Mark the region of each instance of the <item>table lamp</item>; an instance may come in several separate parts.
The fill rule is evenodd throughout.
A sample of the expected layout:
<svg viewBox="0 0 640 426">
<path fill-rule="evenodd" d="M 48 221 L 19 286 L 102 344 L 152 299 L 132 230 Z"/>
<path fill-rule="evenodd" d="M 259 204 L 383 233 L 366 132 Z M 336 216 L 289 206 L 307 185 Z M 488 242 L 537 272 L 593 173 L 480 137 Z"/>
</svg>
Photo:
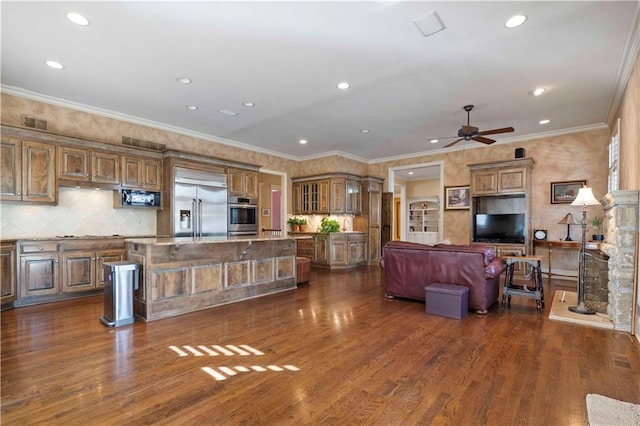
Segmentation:
<svg viewBox="0 0 640 426">
<path fill-rule="evenodd" d="M 591 188 L 587 187 L 579 188 L 579 192 L 576 198 L 571 204 L 573 206 L 582 206 L 582 243 L 581 245 L 578 284 L 578 294 L 577 305 L 569 307 L 569 310 L 576 313 L 592 315 L 596 312 L 587 308 L 584 303 L 584 295 L 586 275 L 585 253 L 586 251 L 586 219 L 587 213 L 586 206 L 591 205 L 600 205 L 600 203 L 594 196 Z"/>
<path fill-rule="evenodd" d="M 562 220 L 557 223 L 560 224 L 566 224 L 567 226 L 567 235 L 564 241 L 573 241 L 570 236 L 570 225 L 576 225 L 580 223 L 576 222 L 571 213 L 567 213 L 563 218 Z"/>
</svg>

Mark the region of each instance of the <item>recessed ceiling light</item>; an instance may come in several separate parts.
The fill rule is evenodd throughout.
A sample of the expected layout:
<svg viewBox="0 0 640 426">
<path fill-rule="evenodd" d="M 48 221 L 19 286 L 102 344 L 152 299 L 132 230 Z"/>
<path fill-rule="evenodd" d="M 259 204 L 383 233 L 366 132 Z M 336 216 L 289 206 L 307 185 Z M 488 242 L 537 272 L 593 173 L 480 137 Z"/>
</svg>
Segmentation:
<svg viewBox="0 0 640 426">
<path fill-rule="evenodd" d="M 412 175 L 415 173 L 413 171 L 409 171 L 408 174 L 408 175 Z"/>
<path fill-rule="evenodd" d="M 361 129 L 360 132 L 363 133 L 368 133 L 371 131 L 368 129 Z"/>
<path fill-rule="evenodd" d="M 192 80 L 190 78 L 186 77 L 180 77 L 176 79 L 179 82 L 183 84 L 191 84 L 192 82 Z"/>
<path fill-rule="evenodd" d="M 224 109 L 220 109 L 222 110 L 218 110 L 218 112 L 224 115 L 225 115 L 229 116 L 234 117 L 238 115 L 238 113 L 230 110 Z"/>
<path fill-rule="evenodd" d="M 194 105 L 186 105 L 185 107 L 189 110 L 198 110 L 199 108 L 198 106 Z"/>
<path fill-rule="evenodd" d="M 348 89 L 350 86 L 350 84 L 346 82 L 342 82 L 337 85 L 337 86 L 339 89 L 344 90 Z"/>
<path fill-rule="evenodd" d="M 246 107 L 254 107 L 255 105 L 255 103 L 251 102 L 243 102 L 243 105 Z"/>
<path fill-rule="evenodd" d="M 439 140 L 437 139 L 433 139 L 429 141 L 431 142 L 430 143 L 434 144 L 439 142 Z"/>
<path fill-rule="evenodd" d="M 537 88 L 529 92 L 529 94 L 535 96 L 539 96 L 546 92 L 546 88 L 539 87 L 541 88 Z"/>
<path fill-rule="evenodd" d="M 44 63 L 50 67 L 56 69 L 62 69 L 65 67 L 60 63 L 55 61 L 49 60 Z"/>
<path fill-rule="evenodd" d="M 539 124 L 546 124 L 550 123 L 550 120 L 549 119 L 545 119 L 540 121 L 539 120 Z"/>
<path fill-rule="evenodd" d="M 72 12 L 66 15 L 69 20 L 74 23 L 78 25 L 84 26 L 88 26 L 90 24 L 89 23 L 88 19 L 78 13 Z"/>
<path fill-rule="evenodd" d="M 514 28 L 519 26 L 523 24 L 527 19 L 527 17 L 523 15 L 515 15 L 507 20 L 505 24 L 506 29 L 507 28 Z"/>
<path fill-rule="evenodd" d="M 299 142 L 301 144 L 307 144 L 307 140 L 303 139 L 300 139 Z"/>
</svg>

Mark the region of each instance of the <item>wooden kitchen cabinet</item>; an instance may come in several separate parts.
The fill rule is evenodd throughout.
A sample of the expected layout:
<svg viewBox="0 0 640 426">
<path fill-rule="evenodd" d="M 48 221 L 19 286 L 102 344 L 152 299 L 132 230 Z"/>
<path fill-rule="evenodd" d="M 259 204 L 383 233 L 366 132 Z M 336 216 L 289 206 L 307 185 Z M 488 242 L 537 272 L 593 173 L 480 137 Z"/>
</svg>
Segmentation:
<svg viewBox="0 0 640 426">
<path fill-rule="evenodd" d="M 297 256 L 306 257 L 312 260 L 312 266 L 334 269 L 343 269 L 365 265 L 367 262 L 367 251 L 368 237 L 367 233 L 354 232 L 342 233 L 338 232 L 326 234 L 320 233 L 313 234 L 313 239 L 303 239 L 297 240 Z"/>
<path fill-rule="evenodd" d="M 228 191 L 229 195 L 237 196 L 241 197 L 254 198 L 258 197 L 258 173 L 254 171 L 230 168 L 227 170 L 228 184 Z"/>
<path fill-rule="evenodd" d="M 14 301 L 17 297 L 16 278 L 16 246 L 15 242 L 8 243 L 3 241 L 0 245 L 0 305 L 6 305 Z"/>
<path fill-rule="evenodd" d="M 153 191 L 160 191 L 162 180 L 162 165 L 160 160 L 154 159 L 149 159 L 137 157 L 122 156 L 122 178 L 121 182 L 123 187 L 142 189 Z"/>
<path fill-rule="evenodd" d="M 79 237 L 75 238 L 61 238 L 41 240 L 17 240 L 17 254 L 19 258 L 19 269 L 17 277 L 18 294 L 13 306 L 21 306 L 63 300 L 88 294 L 93 294 L 104 287 L 105 278 L 103 266 L 105 262 L 114 262 L 126 260 L 125 242 L 123 238 Z"/>
<path fill-rule="evenodd" d="M 471 181 L 471 195 L 496 195 L 522 192 L 526 192 L 527 174 L 527 168 L 523 167 L 495 170 L 485 170 L 472 172 Z"/>
<path fill-rule="evenodd" d="M 1 145 L 2 165 L 0 172 L 1 187 L 0 200 L 5 201 L 17 201 L 47 204 L 55 204 L 57 200 L 55 164 L 55 146 L 33 141 L 21 141 L 17 139 L 3 136 Z"/>
<path fill-rule="evenodd" d="M 20 255 L 20 283 L 19 298 L 24 298 L 55 294 L 59 292 L 59 264 L 58 243 L 55 241 L 38 241 L 32 242 L 18 243 Z"/>
<path fill-rule="evenodd" d="M 120 154 L 102 151 L 97 151 L 75 147 L 59 146 L 58 151 L 59 164 L 58 165 L 58 178 L 63 184 L 67 181 L 76 186 L 91 186 L 91 184 L 103 184 L 120 185 Z"/>
<path fill-rule="evenodd" d="M 355 180 L 342 178 L 338 178 L 336 179 L 331 179 L 331 207 L 330 212 L 333 214 L 362 214 L 362 186 L 360 182 Z"/>
<path fill-rule="evenodd" d="M 297 178 L 293 179 L 293 206 L 294 214 L 352 214 L 357 215 L 362 213 L 362 186 L 360 177 L 354 175 L 340 174 L 331 174 L 322 176 Z"/>
<path fill-rule="evenodd" d="M 367 254 L 369 263 L 377 265 L 381 256 L 382 234 L 382 179 L 371 177 L 365 177 L 363 180 L 363 201 L 363 214 L 366 215 L 368 236 Z"/>
<path fill-rule="evenodd" d="M 116 184 L 120 184 L 120 155 L 112 153 L 92 151 L 92 181 L 97 183 Z"/>
<path fill-rule="evenodd" d="M 293 184 L 293 198 L 294 214 L 322 214 L 329 213 L 329 186 L 330 184 L 328 179 L 322 180 L 301 182 Z"/>
<path fill-rule="evenodd" d="M 470 218 L 470 234 L 472 238 L 472 243 L 493 246 L 497 256 L 522 256 L 531 253 L 532 249 L 530 236 L 531 222 L 531 172 L 533 165 L 533 158 L 523 158 L 512 160 L 468 165 L 471 179 L 470 193 L 471 197 L 470 204 L 471 213 Z M 502 242 L 498 240 L 489 242 L 475 241 L 474 232 L 474 222 L 477 214 L 512 214 L 524 214 L 525 218 L 523 231 L 524 237 L 522 244 L 516 244 L 510 241 Z"/>
<path fill-rule="evenodd" d="M 347 264 L 351 266 L 355 266 L 359 265 L 366 264 L 367 260 L 367 234 L 354 234 L 350 233 L 346 235 L 347 237 Z"/>
<path fill-rule="evenodd" d="M 63 286 L 62 291 L 67 292 L 86 291 L 99 289 L 104 287 L 105 278 L 103 268 L 105 262 L 115 262 L 125 260 L 125 249 L 119 250 L 83 251 L 66 251 L 62 254 L 63 264 L 62 268 Z"/>
</svg>

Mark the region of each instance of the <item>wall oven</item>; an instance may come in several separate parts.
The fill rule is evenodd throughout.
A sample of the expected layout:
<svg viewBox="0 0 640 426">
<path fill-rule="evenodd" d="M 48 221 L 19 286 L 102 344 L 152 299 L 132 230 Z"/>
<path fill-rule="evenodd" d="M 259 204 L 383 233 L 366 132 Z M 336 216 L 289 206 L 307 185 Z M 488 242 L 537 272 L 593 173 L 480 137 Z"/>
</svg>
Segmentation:
<svg viewBox="0 0 640 426">
<path fill-rule="evenodd" d="M 257 235 L 258 227 L 258 202 L 257 198 L 229 197 L 228 200 L 228 236 L 251 235 Z"/>
</svg>

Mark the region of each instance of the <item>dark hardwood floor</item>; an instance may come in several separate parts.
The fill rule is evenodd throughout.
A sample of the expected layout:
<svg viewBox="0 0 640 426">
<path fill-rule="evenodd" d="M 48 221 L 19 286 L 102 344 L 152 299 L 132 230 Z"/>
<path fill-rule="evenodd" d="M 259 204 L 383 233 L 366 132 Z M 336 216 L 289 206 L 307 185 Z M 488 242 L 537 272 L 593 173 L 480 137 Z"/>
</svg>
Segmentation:
<svg viewBox="0 0 640 426">
<path fill-rule="evenodd" d="M 2 311 L 1 338 L 1 424 L 94 425 L 158 424 L 273 425 L 328 424 L 405 425 L 587 425 L 585 394 L 593 393 L 640 404 L 640 351 L 629 334 L 548 320 L 553 291 L 562 286 L 574 291 L 575 283 L 556 281 L 546 289 L 547 307 L 539 317 L 533 300 L 514 297 L 510 308 L 502 311 L 496 303 L 487 315 L 471 314 L 461 321 L 424 314 L 424 303 L 383 298 L 382 273 L 376 266 L 345 272 L 312 271 L 311 283 L 295 290 L 146 324 L 142 322 L 109 330 L 97 320 L 103 313 L 102 296 Z"/>
</svg>

